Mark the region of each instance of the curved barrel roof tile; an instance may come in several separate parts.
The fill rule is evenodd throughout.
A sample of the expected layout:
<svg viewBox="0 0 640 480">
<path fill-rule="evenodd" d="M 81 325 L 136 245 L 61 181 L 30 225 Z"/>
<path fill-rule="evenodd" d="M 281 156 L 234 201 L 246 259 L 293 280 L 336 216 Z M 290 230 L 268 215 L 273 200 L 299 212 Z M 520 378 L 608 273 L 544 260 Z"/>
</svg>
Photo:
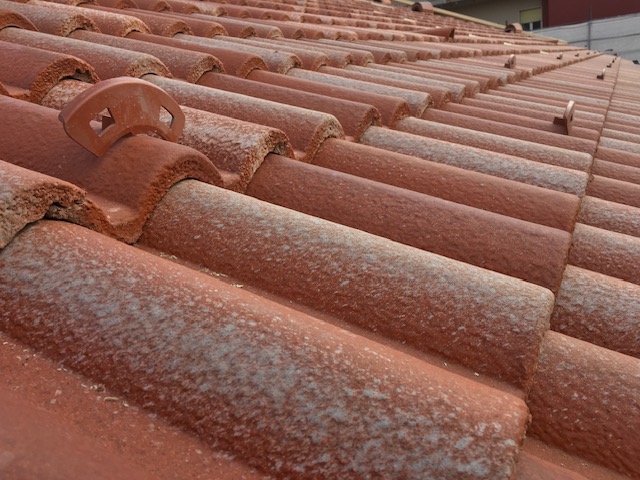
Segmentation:
<svg viewBox="0 0 640 480">
<path fill-rule="evenodd" d="M 629 479 L 639 477 L 640 267 L 640 70 L 632 62 L 527 33 L 449 16 L 442 10 L 359 0 L 231 0 L 224 4 L 190 0 L 0 1 L 0 369 L 1 473 L 45 478 L 256 478 Z"/>
</svg>

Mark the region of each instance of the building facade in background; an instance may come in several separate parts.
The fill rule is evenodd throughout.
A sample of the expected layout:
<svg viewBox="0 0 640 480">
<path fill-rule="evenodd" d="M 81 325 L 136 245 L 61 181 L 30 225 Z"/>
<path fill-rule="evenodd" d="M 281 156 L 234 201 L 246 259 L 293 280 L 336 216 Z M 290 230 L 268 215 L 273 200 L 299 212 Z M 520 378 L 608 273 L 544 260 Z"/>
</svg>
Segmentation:
<svg viewBox="0 0 640 480">
<path fill-rule="evenodd" d="M 635 0 L 436 0 L 431 3 L 437 7 L 501 24 L 520 23 L 524 29 L 529 31 L 547 27 L 551 27 L 584 22 L 616 16 L 632 14 L 640 12 L 640 0 Z"/>
<path fill-rule="evenodd" d="M 594 50 L 598 50 L 619 54 L 625 58 L 640 62 L 640 0 L 436 0 L 431 2 L 436 7 L 503 25 L 515 23 L 520 23 L 524 30 L 563 40 L 570 44 Z"/>
</svg>

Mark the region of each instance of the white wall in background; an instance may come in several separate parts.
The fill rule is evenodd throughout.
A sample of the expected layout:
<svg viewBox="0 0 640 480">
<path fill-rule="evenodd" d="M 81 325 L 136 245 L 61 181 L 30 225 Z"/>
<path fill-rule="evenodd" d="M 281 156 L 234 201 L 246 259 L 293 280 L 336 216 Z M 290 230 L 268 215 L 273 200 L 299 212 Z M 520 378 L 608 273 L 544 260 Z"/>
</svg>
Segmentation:
<svg viewBox="0 0 640 480">
<path fill-rule="evenodd" d="M 640 60 L 640 14 L 627 15 L 596 20 L 590 22 L 556 27 L 546 28 L 532 32 L 542 35 L 564 40 L 573 45 L 590 48 L 590 49 L 603 51 L 610 49 L 619 54 L 624 58 L 631 60 Z"/>
</svg>

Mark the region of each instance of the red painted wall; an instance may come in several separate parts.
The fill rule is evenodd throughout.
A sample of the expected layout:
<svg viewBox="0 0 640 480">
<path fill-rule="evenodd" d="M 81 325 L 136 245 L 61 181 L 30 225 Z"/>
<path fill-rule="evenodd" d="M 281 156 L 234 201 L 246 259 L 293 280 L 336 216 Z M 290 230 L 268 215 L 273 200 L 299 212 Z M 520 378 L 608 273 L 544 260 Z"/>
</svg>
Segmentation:
<svg viewBox="0 0 640 480">
<path fill-rule="evenodd" d="M 640 12 L 640 0 L 543 0 L 543 22 L 546 27 L 585 22 L 589 20 L 589 11 L 591 6 L 591 18 L 595 19 Z"/>
</svg>

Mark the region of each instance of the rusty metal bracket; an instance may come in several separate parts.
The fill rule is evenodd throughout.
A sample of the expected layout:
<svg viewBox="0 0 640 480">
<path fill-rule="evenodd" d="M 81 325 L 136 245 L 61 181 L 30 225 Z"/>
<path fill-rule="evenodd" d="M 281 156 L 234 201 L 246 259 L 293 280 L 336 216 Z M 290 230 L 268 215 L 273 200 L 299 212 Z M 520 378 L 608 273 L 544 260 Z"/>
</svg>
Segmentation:
<svg viewBox="0 0 640 480">
<path fill-rule="evenodd" d="M 102 156 L 119 139 L 128 134 L 141 134 L 151 131 L 156 133 L 166 140 L 174 142 L 181 136 L 185 123 L 185 116 L 177 102 L 162 89 L 148 82 L 130 77 L 122 77 L 103 81 L 79 94 L 60 112 L 59 117 L 68 136 L 95 155 Z M 96 126 L 96 119 L 102 119 L 102 128 Z"/>
<path fill-rule="evenodd" d="M 569 101 L 562 117 L 557 116 L 553 119 L 553 124 L 562 126 L 565 130 L 565 134 L 570 134 L 572 127 L 574 118 L 575 110 L 575 103 L 573 100 Z"/>
<path fill-rule="evenodd" d="M 508 59 L 505 63 L 504 66 L 505 68 L 514 69 L 516 66 L 516 56 L 515 54 L 511 54 Z"/>
<path fill-rule="evenodd" d="M 597 75 L 597 79 L 603 80 L 605 79 L 606 71 L 606 67 L 605 67 L 600 74 Z"/>
</svg>

